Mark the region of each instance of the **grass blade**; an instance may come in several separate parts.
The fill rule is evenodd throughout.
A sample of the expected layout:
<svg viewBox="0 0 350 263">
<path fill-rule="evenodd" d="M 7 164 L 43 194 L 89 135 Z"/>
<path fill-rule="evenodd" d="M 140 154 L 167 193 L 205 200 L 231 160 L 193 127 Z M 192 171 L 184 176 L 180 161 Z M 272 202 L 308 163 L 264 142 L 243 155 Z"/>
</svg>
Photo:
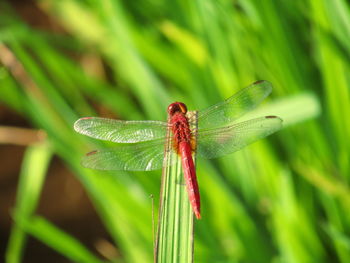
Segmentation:
<svg viewBox="0 0 350 263">
<path fill-rule="evenodd" d="M 194 230 L 193 213 L 189 200 L 181 164 L 181 157 L 177 154 L 170 151 L 171 147 L 172 147 L 170 139 L 166 146 L 165 162 L 168 162 L 163 171 L 160 201 L 159 222 L 155 252 L 156 262 L 161 263 L 168 262 L 193 262 L 193 240 Z M 189 112 L 188 117 L 196 113 L 194 112 Z M 168 131 L 168 136 L 170 136 L 171 130 Z M 176 163 L 173 165 L 168 165 L 171 163 Z M 193 154 L 194 160 L 195 158 L 195 154 Z M 172 161 L 176 158 L 175 162 Z"/>
<path fill-rule="evenodd" d="M 49 164 L 52 154 L 46 142 L 28 147 L 25 154 L 20 176 L 16 205 L 14 210 L 14 214 L 16 219 L 24 220 L 31 216 L 34 211 L 35 211 Z M 26 235 L 23 230 L 18 224 L 14 224 L 12 228 L 6 253 L 6 263 L 21 262 L 26 240 Z"/>
<path fill-rule="evenodd" d="M 36 238 L 40 240 L 44 243 L 56 250 L 74 262 L 80 262 L 99 263 L 104 262 L 96 257 L 84 246 L 77 240 L 68 234 L 58 228 L 45 219 L 36 215 L 35 217 L 21 221 L 20 222 L 21 226 L 29 233 Z"/>
<path fill-rule="evenodd" d="M 103 262 L 103 261 L 94 256 L 90 251 L 77 240 L 63 231 L 58 228 L 45 219 L 39 216 L 36 216 L 29 219 L 22 218 L 18 218 L 18 222 L 25 231 L 29 233 L 33 236 L 41 241 L 59 252 L 63 255 L 70 259 L 74 262 L 82 262 L 99 263 Z"/>
</svg>

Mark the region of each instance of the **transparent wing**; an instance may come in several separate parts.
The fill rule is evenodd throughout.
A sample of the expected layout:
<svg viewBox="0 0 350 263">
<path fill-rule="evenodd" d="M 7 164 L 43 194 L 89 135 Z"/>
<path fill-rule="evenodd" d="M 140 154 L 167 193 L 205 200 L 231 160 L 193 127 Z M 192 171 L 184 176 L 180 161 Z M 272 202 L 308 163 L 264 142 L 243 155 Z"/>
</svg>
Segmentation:
<svg viewBox="0 0 350 263">
<path fill-rule="evenodd" d="M 271 84 L 267 81 L 261 80 L 263 81 L 258 81 L 243 89 L 229 98 L 210 107 L 198 112 L 198 129 L 209 129 L 226 125 L 230 123 L 234 120 L 238 118 L 248 111 L 253 109 L 265 99 L 270 93 L 272 89 Z"/>
<path fill-rule="evenodd" d="M 164 156 L 165 146 L 165 140 L 157 140 L 137 144 L 133 144 L 125 146 L 118 147 L 111 149 L 96 150 L 89 153 L 84 157 L 83 156 L 82 164 L 84 167 L 93 169 L 102 170 L 114 170 L 137 171 L 148 171 L 160 169 L 162 168 Z"/>
<path fill-rule="evenodd" d="M 228 154 L 239 150 L 250 144 L 275 132 L 282 128 L 282 119 L 275 116 L 266 116 L 242 122 L 225 127 L 204 131 L 203 132 L 199 131 L 197 137 L 197 155 L 206 158 L 214 158 Z"/>
<path fill-rule="evenodd" d="M 79 119 L 75 122 L 74 127 L 75 131 L 93 138 L 109 141 L 120 143 L 133 143 L 152 140 L 157 139 L 164 138 L 166 134 L 168 124 L 166 122 L 158 121 L 126 121 L 103 118 L 95 117 L 87 117 Z"/>
</svg>

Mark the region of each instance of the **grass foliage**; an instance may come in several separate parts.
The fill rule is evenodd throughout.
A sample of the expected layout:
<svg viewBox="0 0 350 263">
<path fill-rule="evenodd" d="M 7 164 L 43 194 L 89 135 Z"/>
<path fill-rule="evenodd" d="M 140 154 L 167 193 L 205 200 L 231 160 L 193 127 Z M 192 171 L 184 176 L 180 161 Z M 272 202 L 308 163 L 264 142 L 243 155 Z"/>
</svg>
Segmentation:
<svg viewBox="0 0 350 263">
<path fill-rule="evenodd" d="M 181 162 L 181 157 L 176 153 L 170 150 L 173 148 L 172 141 L 169 140 L 166 145 L 164 160 L 167 164 L 163 170 L 162 181 L 160 193 L 160 200 L 159 219 L 156 242 L 155 257 L 157 263 L 174 263 L 178 262 L 189 263 L 193 263 L 194 247 L 194 213 L 190 203 L 186 184 Z M 191 129 L 194 130 L 197 128 L 197 111 L 189 111 L 186 116 L 192 120 Z M 197 154 L 193 153 L 192 156 L 195 163 L 196 155 Z M 168 129 L 168 136 L 171 136 L 172 130 Z M 169 165 L 173 163 L 175 165 Z"/>
<path fill-rule="evenodd" d="M 0 31 L 0 101 L 23 116 L 35 127 L 46 131 L 50 150 L 61 158 L 83 184 L 113 241 L 117 244 L 122 258 L 108 259 L 117 262 L 153 262 L 150 192 L 158 198 L 160 179 L 160 172 L 130 175 L 120 172 L 108 175 L 82 168 L 79 160 L 83 153 L 98 146 L 96 142 L 74 133 L 72 125 L 79 117 L 93 115 L 114 116 L 121 119 L 166 119 L 166 106 L 175 100 L 187 103 L 190 109 L 202 109 L 230 95 L 258 79 L 266 79 L 274 84 L 273 101 L 271 113 L 281 116 L 290 125 L 282 131 L 237 153 L 211 162 L 198 160 L 197 167 L 202 200 L 202 220 L 195 222 L 195 262 L 289 262 L 350 262 L 350 192 L 348 187 L 350 171 L 350 77 L 350 5 L 344 0 L 325 1 L 243 1 L 213 0 L 176 1 L 44 0 L 36 3 L 52 22 L 59 25 L 58 32 L 40 29 L 25 22 L 6 0 L 1 2 Z M 23 250 L 24 230 L 72 260 L 78 262 L 100 262 L 93 255 L 68 233 L 63 232 L 45 220 L 32 214 L 48 160 L 48 152 L 29 148 L 22 169 L 21 177 L 42 176 L 38 181 L 21 178 L 19 197 L 16 207 L 16 223 L 7 252 L 8 260 L 20 258 Z M 15 62 L 7 58 L 4 47 L 8 48 L 29 77 L 16 73 Z M 320 108 L 323 112 L 318 118 L 304 122 L 299 121 L 315 116 Z M 35 191 L 28 191 L 26 184 L 34 184 Z M 36 153 L 43 159 L 40 163 L 35 157 Z"/>
</svg>

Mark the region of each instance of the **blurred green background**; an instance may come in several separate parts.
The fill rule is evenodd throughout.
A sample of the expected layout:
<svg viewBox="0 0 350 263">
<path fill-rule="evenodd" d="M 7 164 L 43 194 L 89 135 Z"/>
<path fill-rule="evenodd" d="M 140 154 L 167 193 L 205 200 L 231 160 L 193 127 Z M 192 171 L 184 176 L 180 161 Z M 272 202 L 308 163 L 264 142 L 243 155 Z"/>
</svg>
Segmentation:
<svg viewBox="0 0 350 263">
<path fill-rule="evenodd" d="M 149 119 L 166 120 L 166 106 L 173 101 L 183 101 L 192 109 L 202 109 L 229 96 L 256 80 L 265 79 L 273 83 L 274 89 L 268 100 L 271 113 L 283 117 L 287 125 L 283 130 L 236 153 L 213 161 L 198 160 L 197 168 L 202 201 L 202 220 L 195 222 L 195 262 L 271 262 L 275 263 L 310 262 L 350 262 L 350 193 L 349 189 L 350 111 L 350 4 L 344 0 L 275 1 L 181 0 L 168 1 L 156 0 L 143 1 L 91 0 L 44 0 L 40 1 L 0 1 L 0 119 L 1 253 L 8 262 L 134 262 L 153 262 L 152 219 L 152 201 L 149 196 L 153 194 L 157 214 L 161 172 L 134 173 L 93 171 L 80 167 L 80 158 L 86 152 L 99 146 L 97 142 L 75 133 L 72 128 L 74 121 L 83 116 L 99 116 L 129 120 Z"/>
</svg>

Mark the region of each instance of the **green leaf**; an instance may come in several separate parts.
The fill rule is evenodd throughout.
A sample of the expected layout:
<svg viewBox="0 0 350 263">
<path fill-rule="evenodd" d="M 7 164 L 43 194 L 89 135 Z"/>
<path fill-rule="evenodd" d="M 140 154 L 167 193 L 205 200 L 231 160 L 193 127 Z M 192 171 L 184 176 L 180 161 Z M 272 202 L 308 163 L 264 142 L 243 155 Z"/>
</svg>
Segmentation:
<svg viewBox="0 0 350 263">
<path fill-rule="evenodd" d="M 173 146 L 170 140 L 169 140 L 166 146 L 165 162 L 167 163 L 163 170 L 160 201 L 159 220 L 158 229 L 155 252 L 156 254 L 156 262 L 159 263 L 193 262 L 193 247 L 194 231 L 193 212 L 189 200 L 188 194 L 185 183 L 181 162 L 181 158 L 178 154 L 171 150 Z M 188 116 L 196 113 L 194 112 L 188 112 Z M 172 130 L 168 130 L 169 137 Z M 192 157 L 195 159 L 195 152 Z"/>
<path fill-rule="evenodd" d="M 57 251 L 64 255 L 68 258 L 74 262 L 91 263 L 100 263 L 104 261 L 100 260 L 95 256 L 84 246 L 77 240 L 55 226 L 42 217 L 37 216 L 29 219 L 20 220 L 20 225 L 29 233 L 33 236 Z"/>
<path fill-rule="evenodd" d="M 52 153 L 46 142 L 28 147 L 25 153 L 21 171 L 15 207 L 13 213 L 16 219 L 21 220 L 27 220 L 35 211 L 38 202 L 47 170 L 51 159 Z M 20 262 L 24 251 L 26 238 L 26 234 L 16 221 L 11 230 L 11 232 L 6 253 L 6 263 L 13 263 Z"/>
</svg>

